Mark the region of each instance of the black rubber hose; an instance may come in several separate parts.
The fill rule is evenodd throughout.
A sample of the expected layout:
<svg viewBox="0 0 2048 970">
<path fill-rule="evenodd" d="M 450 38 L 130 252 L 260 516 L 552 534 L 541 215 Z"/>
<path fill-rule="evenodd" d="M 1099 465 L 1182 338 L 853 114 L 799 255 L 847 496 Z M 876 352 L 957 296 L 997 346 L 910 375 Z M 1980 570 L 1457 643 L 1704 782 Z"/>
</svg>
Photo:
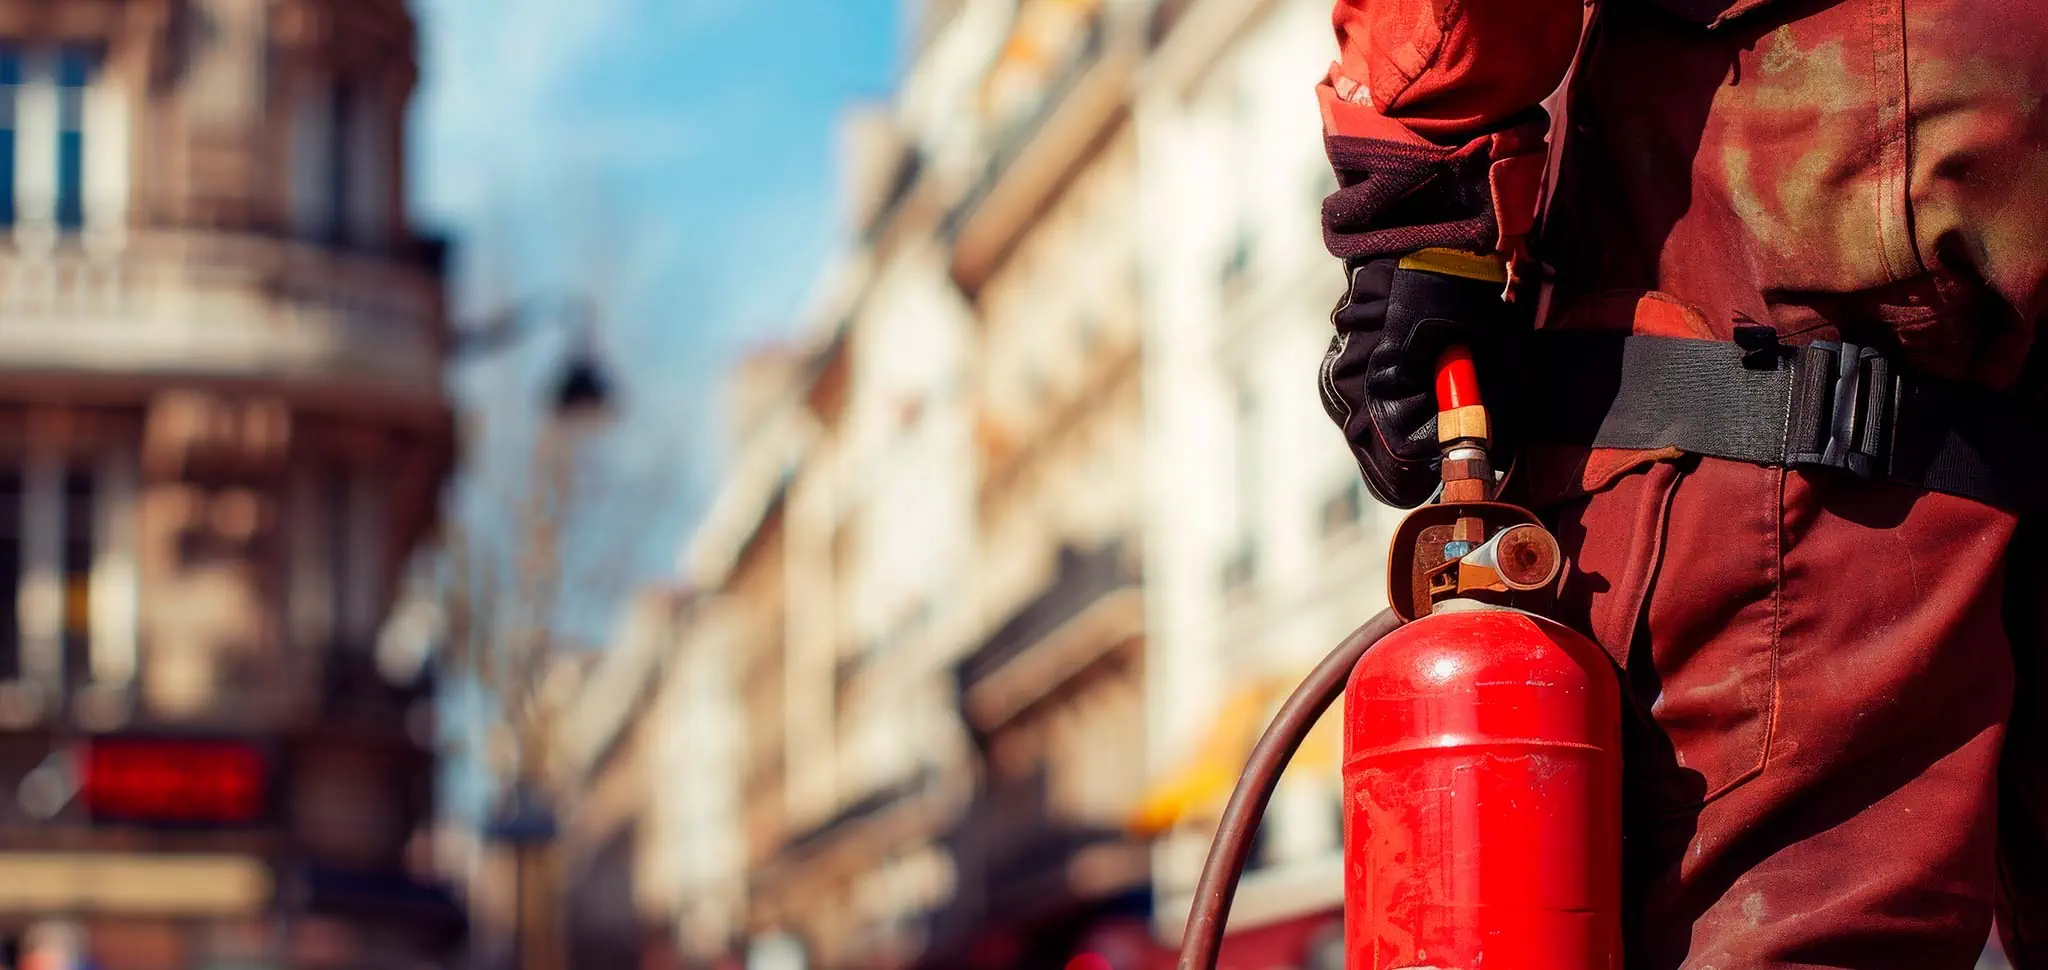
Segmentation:
<svg viewBox="0 0 2048 970">
<path fill-rule="evenodd" d="M 1227 917 L 1263 814 L 1284 770 L 1316 722 L 1343 693 L 1352 670 L 1370 647 L 1403 624 L 1390 609 L 1373 618 L 1342 641 L 1290 695 L 1250 754 L 1245 769 L 1224 810 L 1194 894 L 1177 965 L 1178 970 L 1213 970 L 1219 957 Z"/>
</svg>

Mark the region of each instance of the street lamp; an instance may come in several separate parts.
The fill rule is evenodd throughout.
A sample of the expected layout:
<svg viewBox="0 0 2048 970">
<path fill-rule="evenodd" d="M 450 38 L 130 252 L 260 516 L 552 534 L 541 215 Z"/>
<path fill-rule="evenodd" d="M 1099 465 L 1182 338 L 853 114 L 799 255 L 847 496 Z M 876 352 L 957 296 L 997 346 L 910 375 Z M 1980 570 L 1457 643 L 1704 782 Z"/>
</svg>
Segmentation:
<svg viewBox="0 0 2048 970">
<path fill-rule="evenodd" d="M 555 814 L 539 777 L 549 718 L 530 678 L 543 678 L 552 638 L 543 626 L 550 621 L 544 614 L 520 639 L 523 646 L 511 661 L 495 666 L 504 682 L 491 684 L 492 676 L 479 676 L 510 708 L 502 712 L 514 765 L 484 833 L 488 840 L 509 849 L 513 959 L 520 970 L 555 970 L 560 943 L 553 915 Z M 577 432 L 608 421 L 616 412 L 616 396 L 611 378 L 595 351 L 592 324 L 596 310 L 588 299 L 572 296 L 549 301 L 525 300 L 458 331 L 449 355 L 458 362 L 496 355 L 531 333 L 543 320 L 569 329 L 569 349 L 548 387 L 549 422 L 535 447 L 543 490 L 552 486 L 557 501 L 567 492 Z M 531 545 L 549 560 L 555 556 L 560 524 L 553 513 L 539 514 L 532 523 Z M 471 631 L 455 633 L 467 643 Z"/>
<path fill-rule="evenodd" d="M 596 314 L 590 301 L 578 295 L 553 299 L 532 299 L 511 305 L 471 325 L 459 328 L 448 352 L 455 361 L 479 360 L 500 353 L 535 329 L 534 320 L 552 320 L 571 329 L 571 350 L 554 380 L 549 403 L 556 420 L 580 424 L 609 419 L 616 411 L 616 397 L 610 376 L 595 351 L 591 323 Z M 552 302 L 556 313 L 542 313 Z"/>
<path fill-rule="evenodd" d="M 552 403 L 558 420 L 581 423 L 610 417 L 613 409 L 613 395 L 608 377 L 593 355 L 587 352 L 580 352 L 567 360 L 557 381 Z"/>
</svg>

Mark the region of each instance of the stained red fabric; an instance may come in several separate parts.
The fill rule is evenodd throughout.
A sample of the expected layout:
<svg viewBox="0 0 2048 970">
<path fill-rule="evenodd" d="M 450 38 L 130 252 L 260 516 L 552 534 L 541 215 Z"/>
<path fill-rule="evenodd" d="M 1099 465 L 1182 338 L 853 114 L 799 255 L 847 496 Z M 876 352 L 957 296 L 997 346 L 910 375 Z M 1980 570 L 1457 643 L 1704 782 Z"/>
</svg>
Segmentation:
<svg viewBox="0 0 2048 970">
<path fill-rule="evenodd" d="M 1991 929 L 1996 892 L 1997 772 L 2012 692 L 2013 658 L 2000 622 L 2001 566 L 2012 519 L 1966 500 L 1894 487 L 1809 479 L 1800 474 L 1710 458 L 1655 462 L 1557 511 L 1560 536 L 1575 555 L 1560 618 L 1593 634 L 1622 666 L 1632 708 L 1627 715 L 1625 926 L 1630 970 L 1842 968 L 1857 970 L 1962 970 L 1972 966 Z"/>
<path fill-rule="evenodd" d="M 1579 39 L 1581 0 L 1338 0 L 1333 18 L 1341 55 L 1322 89 L 1329 134 L 1363 137 L 1408 137 L 1456 148 L 1544 99 L 1563 78 Z"/>
<path fill-rule="evenodd" d="M 1623 665 L 1633 701 L 1629 782 L 1629 970 L 1966 970 L 2001 908 L 2009 955 L 2022 970 L 2048 969 L 2048 605 L 2048 572 L 2012 534 L 2039 527 L 1957 498 L 1667 453 L 1581 452 L 1524 456 L 1520 486 L 1556 517 L 1575 566 L 1564 618 L 1589 630 Z M 1340 0 L 1334 18 L 1343 53 L 1320 92 L 1328 133 L 1461 147 L 1545 96 L 1572 70 L 1552 198 L 1531 245 L 1554 279 L 1543 324 L 1728 339 L 1737 325 L 1772 325 L 1792 343 L 1839 336 L 1886 348 L 1922 371 L 2037 393 L 2022 377 L 2048 303 L 2048 43 L 2045 0 L 1603 0 L 1582 49 L 1577 0 Z"/>
</svg>

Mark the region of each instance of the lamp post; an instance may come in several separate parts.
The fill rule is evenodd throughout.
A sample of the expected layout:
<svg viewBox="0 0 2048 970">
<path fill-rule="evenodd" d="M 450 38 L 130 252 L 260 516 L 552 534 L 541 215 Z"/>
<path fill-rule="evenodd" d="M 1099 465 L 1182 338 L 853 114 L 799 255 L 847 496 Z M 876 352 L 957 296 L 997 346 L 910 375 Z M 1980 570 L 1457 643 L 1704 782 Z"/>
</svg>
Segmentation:
<svg viewBox="0 0 2048 970">
<path fill-rule="evenodd" d="M 594 312 L 589 300 L 570 298 L 517 304 L 459 331 L 450 357 L 472 361 L 505 352 L 547 320 L 570 329 L 570 350 L 547 385 L 548 418 L 535 447 L 534 504 L 523 518 L 522 605 L 532 610 L 526 628 L 512 631 L 509 656 L 493 656 L 499 645 L 488 631 L 479 637 L 474 622 L 489 619 L 465 602 L 447 612 L 451 621 L 444 635 L 480 685 L 494 695 L 511 765 L 494 765 L 505 787 L 484 835 L 511 854 L 512 953 L 518 970 L 557 970 L 561 960 L 552 875 L 556 820 L 544 783 L 553 720 L 542 682 L 552 673 L 554 588 L 560 574 L 560 507 L 565 506 L 576 466 L 575 444 L 593 426 L 605 423 L 616 414 L 616 395 L 609 375 L 595 351 L 591 328 Z M 466 599 L 470 592 L 468 577 L 460 577 L 456 596 Z M 451 539 L 459 548 L 467 543 L 459 532 Z"/>
<path fill-rule="evenodd" d="M 582 296 L 530 299 L 502 309 L 457 330 L 448 352 L 451 360 L 460 363 L 485 359 L 503 353 L 539 328 L 535 321 L 549 321 L 569 329 L 572 348 L 553 381 L 549 401 L 555 421 L 581 423 L 608 418 L 616 412 L 616 398 L 609 375 L 595 352 L 591 325 L 596 315 L 592 302 Z"/>
</svg>

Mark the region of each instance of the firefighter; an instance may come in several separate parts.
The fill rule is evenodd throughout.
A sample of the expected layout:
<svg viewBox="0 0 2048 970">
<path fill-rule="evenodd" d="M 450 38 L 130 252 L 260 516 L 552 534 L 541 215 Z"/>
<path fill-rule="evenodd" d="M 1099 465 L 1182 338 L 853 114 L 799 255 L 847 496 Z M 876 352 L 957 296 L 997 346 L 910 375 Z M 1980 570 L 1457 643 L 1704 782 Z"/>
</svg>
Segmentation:
<svg viewBox="0 0 2048 970">
<path fill-rule="evenodd" d="M 1336 0 L 1340 57 L 1319 90 L 1329 154 L 1342 186 L 1324 205 L 1325 241 L 1349 272 L 1319 384 L 1375 495 L 1402 508 L 1426 502 L 1437 482 L 1432 367 L 1443 346 L 1470 345 L 1519 456 L 1504 487 L 1551 518 L 1572 560 L 1558 613 L 1610 652 L 1628 688 L 1624 926 L 1629 970 L 1770 970 L 1797 967 L 1928 970 L 1971 967 L 1994 924 L 2021 970 L 2048 969 L 2048 750 L 2034 540 L 2024 536 L 2041 496 L 2033 345 L 2048 293 L 2048 0 L 1600 0 Z"/>
</svg>

